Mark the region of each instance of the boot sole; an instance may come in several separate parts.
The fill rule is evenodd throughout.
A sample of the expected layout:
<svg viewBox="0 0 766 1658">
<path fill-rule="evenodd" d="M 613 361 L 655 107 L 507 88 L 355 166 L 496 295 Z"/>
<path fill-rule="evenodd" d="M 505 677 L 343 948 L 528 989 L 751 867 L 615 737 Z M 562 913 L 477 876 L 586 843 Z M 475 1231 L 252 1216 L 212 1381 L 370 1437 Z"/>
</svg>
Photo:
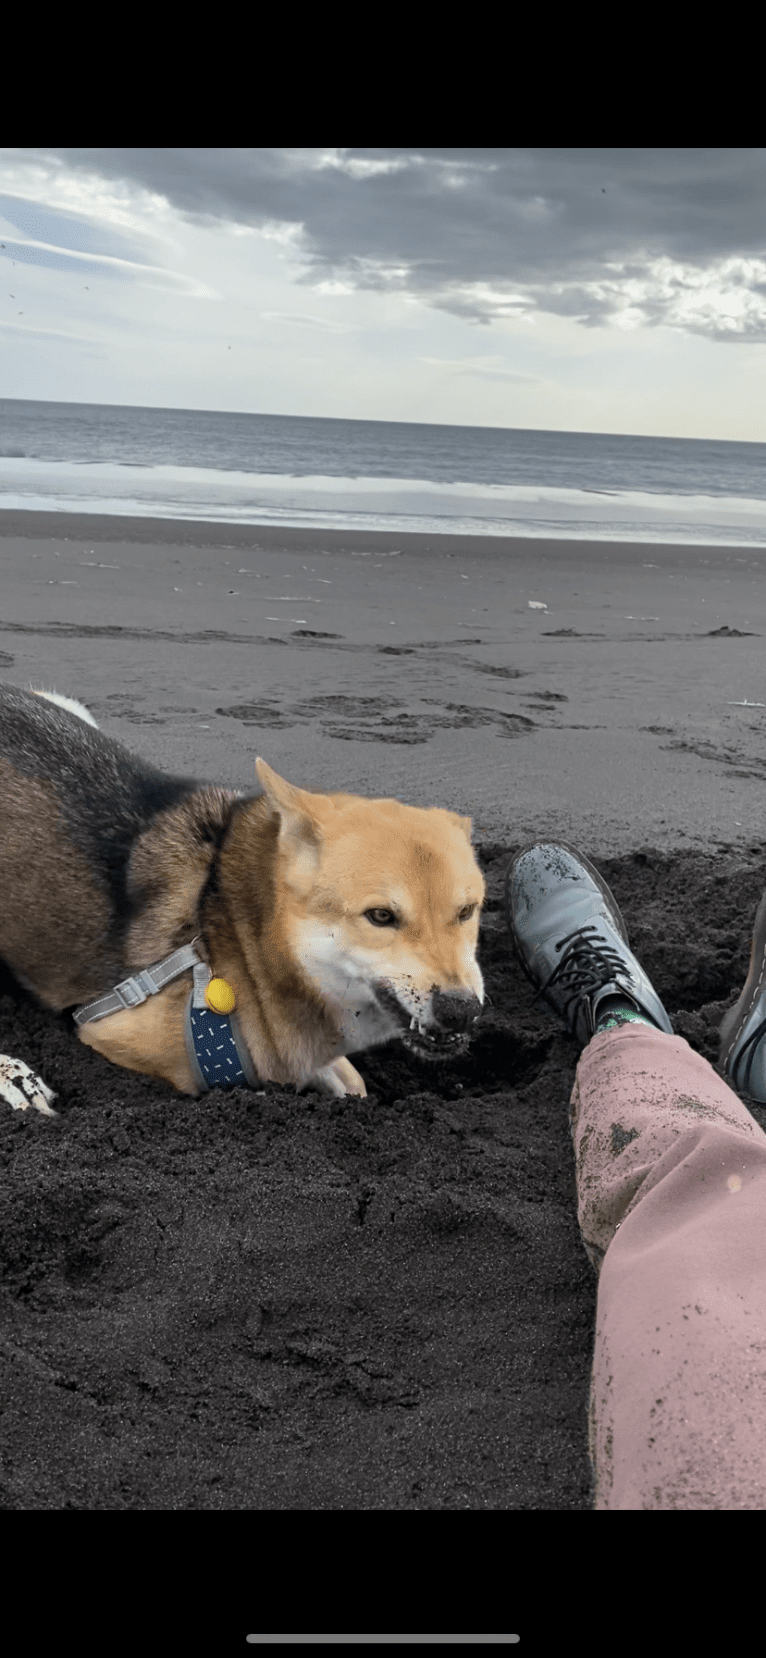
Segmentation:
<svg viewBox="0 0 766 1658">
<path fill-rule="evenodd" d="M 540 844 L 549 844 L 557 846 L 568 852 L 581 865 L 597 886 L 606 903 L 607 908 L 616 930 L 629 949 L 629 937 L 626 925 L 609 887 L 588 859 L 570 843 L 558 839 L 554 842 L 533 842 L 518 853 L 509 867 L 504 886 L 504 914 L 514 953 L 528 981 L 539 991 L 540 985 L 528 966 L 517 940 L 513 923 L 509 889 L 512 872 L 515 865 L 525 854 Z"/>
<path fill-rule="evenodd" d="M 719 1030 L 721 1041 L 719 1053 L 719 1066 L 726 1075 L 730 1075 L 727 1063 L 756 1001 L 766 981 L 766 893 L 763 894 L 755 919 L 748 974 L 741 994 L 734 1006 L 724 1017 Z"/>
</svg>

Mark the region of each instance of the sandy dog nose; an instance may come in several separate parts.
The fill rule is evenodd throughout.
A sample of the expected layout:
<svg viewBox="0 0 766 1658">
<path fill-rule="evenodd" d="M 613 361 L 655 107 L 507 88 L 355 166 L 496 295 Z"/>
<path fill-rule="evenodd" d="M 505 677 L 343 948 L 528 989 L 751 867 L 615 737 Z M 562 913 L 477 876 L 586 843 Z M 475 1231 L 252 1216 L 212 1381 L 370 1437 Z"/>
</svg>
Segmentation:
<svg viewBox="0 0 766 1658">
<path fill-rule="evenodd" d="M 482 1004 L 474 994 L 457 991 L 447 992 L 436 990 L 433 995 L 433 1012 L 440 1028 L 449 1033 L 463 1033 L 469 1031 L 481 1013 Z"/>
</svg>

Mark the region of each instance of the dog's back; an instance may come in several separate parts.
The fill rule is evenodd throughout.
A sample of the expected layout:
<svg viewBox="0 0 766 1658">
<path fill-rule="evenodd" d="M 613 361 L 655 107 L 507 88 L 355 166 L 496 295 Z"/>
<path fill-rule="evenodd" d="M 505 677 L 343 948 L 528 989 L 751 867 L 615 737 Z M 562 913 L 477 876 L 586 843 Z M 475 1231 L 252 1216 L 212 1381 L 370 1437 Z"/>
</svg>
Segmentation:
<svg viewBox="0 0 766 1658">
<path fill-rule="evenodd" d="M 12 686 L 2 685 L 0 695 L 0 956 L 26 986 L 52 1007 L 60 1008 L 96 993 L 122 975 L 122 946 L 136 898 L 128 891 L 128 863 L 134 843 L 155 819 L 200 787 L 195 780 L 170 777 L 134 755 L 74 710 Z"/>
</svg>

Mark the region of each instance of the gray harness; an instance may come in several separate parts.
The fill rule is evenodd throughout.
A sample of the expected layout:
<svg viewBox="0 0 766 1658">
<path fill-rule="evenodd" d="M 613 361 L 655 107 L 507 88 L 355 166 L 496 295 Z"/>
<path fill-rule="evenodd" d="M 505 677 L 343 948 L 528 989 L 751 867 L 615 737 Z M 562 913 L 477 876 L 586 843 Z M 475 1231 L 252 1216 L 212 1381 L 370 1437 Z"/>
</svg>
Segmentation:
<svg viewBox="0 0 766 1658">
<path fill-rule="evenodd" d="M 169 956 L 122 981 L 111 991 L 76 1009 L 74 1019 L 78 1026 L 142 1004 L 151 995 L 156 995 L 172 980 L 192 968 L 194 983 L 186 1005 L 185 1020 L 185 1042 L 192 1069 L 201 1091 L 216 1087 L 246 1086 L 256 1087 L 258 1081 L 249 1052 L 235 1013 L 221 1014 L 210 1010 L 205 999 L 205 990 L 212 977 L 212 971 L 195 950 L 196 939 Z"/>
</svg>

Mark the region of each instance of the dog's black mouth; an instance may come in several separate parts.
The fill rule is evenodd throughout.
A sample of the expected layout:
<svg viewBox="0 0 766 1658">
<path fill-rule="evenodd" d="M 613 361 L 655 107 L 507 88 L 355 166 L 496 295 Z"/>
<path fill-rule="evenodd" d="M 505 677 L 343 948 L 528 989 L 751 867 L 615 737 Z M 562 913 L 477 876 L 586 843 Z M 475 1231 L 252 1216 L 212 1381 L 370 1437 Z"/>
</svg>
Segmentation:
<svg viewBox="0 0 766 1658">
<path fill-rule="evenodd" d="M 401 1039 L 404 1046 L 419 1058 L 435 1061 L 444 1061 L 456 1058 L 465 1053 L 469 1045 L 469 1036 L 465 1033 L 451 1033 L 422 1031 L 416 1028 L 402 1033 Z"/>
<path fill-rule="evenodd" d="M 419 1023 L 417 1018 L 406 1011 L 391 988 L 383 983 L 376 987 L 379 1002 L 396 1020 L 400 1027 L 400 1038 L 406 1049 L 422 1059 L 434 1061 L 449 1061 L 462 1055 L 467 1051 L 470 1041 L 470 1032 L 465 1030 L 446 1031 L 437 1025 L 429 1026 Z"/>
</svg>

